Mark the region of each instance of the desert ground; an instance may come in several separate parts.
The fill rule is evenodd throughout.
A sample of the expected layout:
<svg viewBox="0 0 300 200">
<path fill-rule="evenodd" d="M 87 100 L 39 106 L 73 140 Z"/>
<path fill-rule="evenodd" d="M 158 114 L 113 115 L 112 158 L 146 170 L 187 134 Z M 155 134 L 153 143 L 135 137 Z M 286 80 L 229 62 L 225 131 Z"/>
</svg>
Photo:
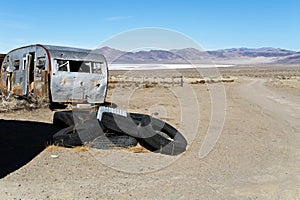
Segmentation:
<svg viewBox="0 0 300 200">
<path fill-rule="evenodd" d="M 107 100 L 116 104 L 119 108 L 134 112 L 150 114 L 166 121 L 181 131 L 188 141 L 188 150 L 177 156 L 165 155 L 148 151 L 140 146 L 134 148 L 124 149 L 119 148 L 104 150 L 86 147 L 67 148 L 54 146 L 49 143 L 52 136 L 58 129 L 52 125 L 53 111 L 47 108 L 4 112 L 0 113 L 1 162 L 0 199 L 199 199 L 244 199 L 248 200 L 263 199 L 296 200 L 300 198 L 300 66 L 260 66 L 250 67 L 222 68 L 212 74 L 207 70 L 203 69 L 199 71 L 186 69 L 174 71 L 174 77 L 183 77 L 183 87 L 179 79 L 175 78 L 164 82 L 154 78 L 141 81 L 141 77 L 171 76 L 169 71 L 140 71 L 136 72 L 110 71 L 111 82 L 107 96 Z M 213 140 L 206 154 L 201 154 L 201 149 L 209 134 Z M 127 81 L 119 81 L 123 77 L 127 77 Z"/>
</svg>

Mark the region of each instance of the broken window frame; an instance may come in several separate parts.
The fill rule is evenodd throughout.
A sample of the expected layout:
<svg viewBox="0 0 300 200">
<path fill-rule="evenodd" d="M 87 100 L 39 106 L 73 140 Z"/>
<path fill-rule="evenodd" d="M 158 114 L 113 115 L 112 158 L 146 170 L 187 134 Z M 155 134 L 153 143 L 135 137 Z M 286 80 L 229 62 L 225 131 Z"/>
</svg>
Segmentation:
<svg viewBox="0 0 300 200">
<path fill-rule="evenodd" d="M 7 68 L 8 64 L 8 62 L 4 61 L 2 65 L 2 70 L 1 68 L 2 72 L 5 72 Z"/>
<path fill-rule="evenodd" d="M 103 62 L 93 62 L 92 73 L 95 74 L 102 74 L 103 73 L 102 69 L 104 64 Z M 99 66 L 96 65 L 99 64 Z"/>
<path fill-rule="evenodd" d="M 38 57 L 36 63 L 36 67 L 40 68 L 38 69 L 45 68 L 46 62 L 46 57 L 44 56 L 40 57 Z"/>
<path fill-rule="evenodd" d="M 35 76 L 37 78 L 41 78 L 42 76 L 42 70 L 45 70 L 46 61 L 46 57 L 44 56 L 40 57 L 38 57 L 36 61 Z"/>
<path fill-rule="evenodd" d="M 70 68 L 70 72 L 86 73 L 89 73 L 90 75 L 92 67 L 92 63 L 93 62 L 84 60 L 80 61 L 82 60 L 78 61 L 70 60 L 71 61 Z M 77 65 L 80 64 L 77 62 L 81 62 L 81 63 L 79 67 L 77 66 L 78 67 L 73 67 L 72 64 L 73 63 Z M 88 71 L 86 70 L 87 68 L 88 70 Z"/>
<path fill-rule="evenodd" d="M 55 59 L 56 67 L 57 72 L 64 72 L 79 73 L 98 74 L 102 74 L 103 72 L 103 68 L 105 64 L 104 62 L 94 61 L 84 60 L 80 60 L 62 59 Z M 62 67 L 66 67 L 64 66 L 67 65 L 65 70 L 61 70 Z M 60 65 L 59 62 L 63 62 L 64 63 Z M 73 62 L 73 66 L 72 68 L 72 64 Z M 79 63 L 80 65 L 80 66 L 78 65 Z"/>
<path fill-rule="evenodd" d="M 20 67 L 20 60 L 18 59 L 19 60 L 14 60 L 13 65 L 14 67 L 14 71 L 19 71 Z"/>
<path fill-rule="evenodd" d="M 57 71 L 62 72 L 70 72 L 69 60 L 68 62 L 68 60 L 58 59 L 56 61 L 56 67 Z M 64 62 L 61 64 L 59 64 L 60 61 Z M 62 69 L 66 69 L 67 70 L 62 70 Z"/>
</svg>

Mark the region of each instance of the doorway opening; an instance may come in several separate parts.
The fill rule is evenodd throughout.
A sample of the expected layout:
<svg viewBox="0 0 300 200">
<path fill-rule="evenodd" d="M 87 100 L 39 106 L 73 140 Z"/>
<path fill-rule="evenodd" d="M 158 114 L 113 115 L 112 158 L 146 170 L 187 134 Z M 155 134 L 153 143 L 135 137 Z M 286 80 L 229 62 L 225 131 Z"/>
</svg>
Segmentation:
<svg viewBox="0 0 300 200">
<path fill-rule="evenodd" d="M 29 93 L 32 92 L 33 92 L 34 88 L 34 73 L 35 57 L 35 52 L 31 52 L 29 53 L 30 57 L 29 55 L 30 60 L 29 62 L 28 77 L 29 89 Z"/>
</svg>

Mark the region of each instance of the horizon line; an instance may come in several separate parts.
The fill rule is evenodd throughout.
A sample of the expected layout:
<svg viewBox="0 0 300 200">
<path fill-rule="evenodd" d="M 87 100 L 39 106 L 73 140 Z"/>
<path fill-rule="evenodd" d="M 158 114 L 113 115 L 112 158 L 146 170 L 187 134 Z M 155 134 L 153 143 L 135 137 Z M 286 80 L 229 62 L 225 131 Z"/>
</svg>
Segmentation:
<svg viewBox="0 0 300 200">
<path fill-rule="evenodd" d="M 233 49 L 247 49 L 252 50 L 267 49 L 271 49 L 284 50 L 293 52 L 298 53 L 300 53 L 300 50 L 293 50 L 285 48 L 279 47 L 264 46 L 260 47 L 248 47 L 243 46 L 239 47 L 227 47 L 215 49 L 206 49 L 204 50 L 192 47 L 187 47 L 172 49 L 167 49 L 169 50 L 163 49 L 158 49 L 152 48 L 154 49 L 149 48 L 146 50 L 141 50 L 133 51 L 133 52 L 148 51 L 155 50 L 170 51 L 175 50 L 190 49 L 194 49 L 205 52 L 212 51 L 228 50 Z M 82 47 L 75 45 L 74 46 L 66 44 L 53 44 L 37 43 L 33 43 L 35 44 L 30 44 L 19 46 L 8 51 L 7 53 L 12 50 L 16 49 L 20 47 L 31 45 L 39 44 L 46 45 L 50 45 L 66 47 L 80 48 L 82 49 L 95 50 L 103 48 L 108 48 L 126 52 L 130 52 L 132 51 L 128 51 L 113 47 L 107 46 L 92 48 L 81 46 Z M 7 54 L 3 52 L 1 49 L 0 54 Z"/>
</svg>

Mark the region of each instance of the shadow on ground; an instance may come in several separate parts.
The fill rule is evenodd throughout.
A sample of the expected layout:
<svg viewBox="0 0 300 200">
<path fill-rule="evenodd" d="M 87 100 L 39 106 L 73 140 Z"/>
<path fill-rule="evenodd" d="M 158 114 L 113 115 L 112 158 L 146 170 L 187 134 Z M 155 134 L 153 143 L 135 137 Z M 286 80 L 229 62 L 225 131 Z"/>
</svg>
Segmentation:
<svg viewBox="0 0 300 200">
<path fill-rule="evenodd" d="M 0 178 L 4 177 L 10 173 L 13 172 L 26 164 L 30 161 L 42 151 L 46 148 L 46 145 L 50 143 L 52 139 L 52 135 L 61 129 L 51 124 L 36 122 L 19 121 L 9 120 L 0 120 L 0 150 L 1 154 L 0 163 Z"/>
</svg>

